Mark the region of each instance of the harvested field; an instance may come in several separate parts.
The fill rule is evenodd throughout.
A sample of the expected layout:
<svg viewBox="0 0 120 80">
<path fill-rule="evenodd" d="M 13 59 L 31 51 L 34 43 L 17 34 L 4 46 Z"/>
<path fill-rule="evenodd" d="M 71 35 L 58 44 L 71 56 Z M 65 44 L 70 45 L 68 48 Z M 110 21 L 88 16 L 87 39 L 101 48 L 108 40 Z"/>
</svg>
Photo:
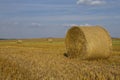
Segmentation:
<svg viewBox="0 0 120 80">
<path fill-rule="evenodd" d="M 119 38 L 118 40 L 113 39 L 113 50 L 111 56 L 107 59 L 89 60 L 82 60 L 78 58 L 71 59 L 63 55 L 66 51 L 65 45 L 64 43 L 64 39 L 53 39 L 55 40 L 51 43 L 50 43 L 45 39 L 25 39 L 27 40 L 22 40 L 23 42 L 22 44 L 18 44 L 17 45 L 16 40 L 4 40 L 0 41 L 0 80 L 120 80 L 120 42 Z"/>
</svg>

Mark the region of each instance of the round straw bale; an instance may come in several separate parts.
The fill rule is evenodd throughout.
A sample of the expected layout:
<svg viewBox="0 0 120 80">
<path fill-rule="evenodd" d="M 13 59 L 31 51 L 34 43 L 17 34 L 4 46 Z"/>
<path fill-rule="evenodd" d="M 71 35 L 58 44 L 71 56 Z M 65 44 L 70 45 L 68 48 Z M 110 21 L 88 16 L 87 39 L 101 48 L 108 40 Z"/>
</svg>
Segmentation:
<svg viewBox="0 0 120 80">
<path fill-rule="evenodd" d="M 52 38 L 48 38 L 48 42 L 52 43 L 53 41 L 53 39 Z"/>
<path fill-rule="evenodd" d="M 17 40 L 16 42 L 19 44 L 23 43 L 22 42 L 22 40 Z"/>
<path fill-rule="evenodd" d="M 112 42 L 111 38 L 109 34 L 103 27 L 97 26 L 91 26 L 87 27 L 86 25 L 86 27 L 80 26 L 74 26 L 72 27 L 71 27 L 68 31 L 66 35 L 65 42 L 66 46 L 67 54 L 70 58 L 80 57 L 82 59 L 93 59 L 104 58 L 108 58 L 110 55 L 112 47 Z"/>
</svg>

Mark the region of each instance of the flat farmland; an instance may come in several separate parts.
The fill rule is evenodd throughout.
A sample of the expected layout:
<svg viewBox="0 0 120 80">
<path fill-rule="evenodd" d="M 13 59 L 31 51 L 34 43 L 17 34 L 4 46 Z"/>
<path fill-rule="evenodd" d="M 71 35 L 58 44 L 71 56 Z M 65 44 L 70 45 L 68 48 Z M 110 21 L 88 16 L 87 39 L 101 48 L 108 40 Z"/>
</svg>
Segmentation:
<svg viewBox="0 0 120 80">
<path fill-rule="evenodd" d="M 67 57 L 64 56 L 64 53 L 66 53 L 66 47 L 65 49 L 64 39 L 60 38 L 53 38 L 52 41 L 48 41 L 47 37 L 42 39 L 24 39 L 20 41 L 22 42 L 18 42 L 18 40 L 0 40 L 0 80 L 120 80 L 120 39 L 112 39 L 113 47 L 113 51 L 112 49 L 110 58 L 106 59 L 90 60 L 82 60 L 78 58 L 71 59 Z"/>
</svg>

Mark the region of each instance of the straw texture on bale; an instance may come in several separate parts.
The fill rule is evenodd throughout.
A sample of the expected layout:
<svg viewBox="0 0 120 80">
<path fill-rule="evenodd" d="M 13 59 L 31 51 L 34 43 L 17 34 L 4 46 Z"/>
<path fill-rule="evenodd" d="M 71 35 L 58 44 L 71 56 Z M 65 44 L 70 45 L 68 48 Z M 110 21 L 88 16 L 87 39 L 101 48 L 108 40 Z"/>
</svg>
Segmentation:
<svg viewBox="0 0 120 80">
<path fill-rule="evenodd" d="M 91 26 L 87 27 L 86 25 L 86 27 L 80 26 L 73 26 L 73 27 L 69 29 L 66 35 L 65 42 L 66 46 L 67 54 L 70 58 L 80 57 L 82 59 L 91 59 L 104 58 L 108 58 L 110 55 L 112 47 L 112 42 L 111 38 L 109 34 L 103 27 L 97 26 Z"/>
</svg>

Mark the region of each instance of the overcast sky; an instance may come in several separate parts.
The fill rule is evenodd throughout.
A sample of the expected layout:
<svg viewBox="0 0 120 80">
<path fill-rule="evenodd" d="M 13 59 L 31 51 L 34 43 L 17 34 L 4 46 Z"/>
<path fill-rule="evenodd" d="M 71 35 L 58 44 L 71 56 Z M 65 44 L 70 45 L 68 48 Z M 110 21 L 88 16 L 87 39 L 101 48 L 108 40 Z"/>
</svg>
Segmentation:
<svg viewBox="0 0 120 80">
<path fill-rule="evenodd" d="M 110 33 L 112 37 L 119 37 L 120 39 L 120 0 L 0 0 L 0 38 L 32 38 L 51 37 L 64 37 L 67 30 L 73 25 L 100 25 L 107 29 Z"/>
</svg>

